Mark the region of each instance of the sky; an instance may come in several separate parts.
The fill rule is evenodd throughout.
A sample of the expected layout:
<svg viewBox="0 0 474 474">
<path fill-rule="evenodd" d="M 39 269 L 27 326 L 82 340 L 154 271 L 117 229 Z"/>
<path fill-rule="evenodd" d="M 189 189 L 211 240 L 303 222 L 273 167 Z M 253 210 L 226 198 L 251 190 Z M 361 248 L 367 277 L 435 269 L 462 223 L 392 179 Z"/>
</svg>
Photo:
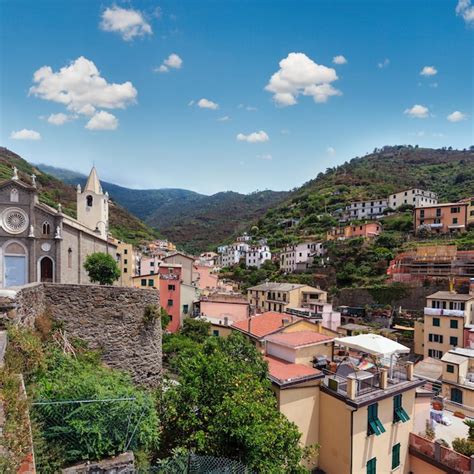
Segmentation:
<svg viewBox="0 0 474 474">
<path fill-rule="evenodd" d="M 0 0 L 0 143 L 30 161 L 87 172 L 94 163 L 102 179 L 133 188 L 184 188 L 207 194 L 229 190 L 247 193 L 262 189 L 289 190 L 315 177 L 320 172 L 385 145 L 408 144 L 437 148 L 447 146 L 461 149 L 473 145 L 474 7 L 470 0 L 291 0 L 241 1 L 79 0 Z"/>
</svg>

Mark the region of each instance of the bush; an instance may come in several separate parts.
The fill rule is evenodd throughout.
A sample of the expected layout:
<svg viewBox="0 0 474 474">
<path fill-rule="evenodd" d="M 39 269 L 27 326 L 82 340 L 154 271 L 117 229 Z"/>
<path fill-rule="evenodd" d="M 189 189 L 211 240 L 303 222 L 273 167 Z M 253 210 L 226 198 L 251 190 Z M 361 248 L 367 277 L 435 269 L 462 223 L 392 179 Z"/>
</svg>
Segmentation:
<svg viewBox="0 0 474 474">
<path fill-rule="evenodd" d="M 466 456 L 471 457 L 474 453 L 474 442 L 469 440 L 470 439 L 462 438 L 455 438 L 452 442 L 452 446 L 455 451 Z"/>
</svg>

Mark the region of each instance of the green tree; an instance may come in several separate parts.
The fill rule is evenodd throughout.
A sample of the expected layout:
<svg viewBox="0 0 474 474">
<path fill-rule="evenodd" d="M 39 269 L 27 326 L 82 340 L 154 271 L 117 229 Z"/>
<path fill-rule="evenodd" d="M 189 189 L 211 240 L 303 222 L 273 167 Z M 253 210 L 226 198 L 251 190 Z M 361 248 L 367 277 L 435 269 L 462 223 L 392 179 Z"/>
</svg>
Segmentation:
<svg viewBox="0 0 474 474">
<path fill-rule="evenodd" d="M 187 318 L 183 322 L 183 326 L 181 330 L 181 334 L 186 337 L 194 341 L 199 343 L 203 342 L 209 335 L 210 326 L 211 326 L 209 322 L 203 320 Z"/>
<path fill-rule="evenodd" d="M 199 351 L 179 359 L 179 383 L 164 392 L 162 401 L 163 427 L 162 433 L 163 455 L 167 456 L 176 448 L 192 449 L 196 453 L 241 459 L 252 470 L 256 472 L 289 473 L 305 472 L 300 463 L 306 452 L 299 443 L 300 435 L 296 426 L 285 418 L 278 410 L 267 374 L 266 364 L 257 350 L 240 335 L 234 333 L 227 338 L 208 338 Z"/>
<path fill-rule="evenodd" d="M 114 258 L 109 254 L 99 252 L 87 255 L 84 267 L 88 274 L 91 282 L 100 284 L 101 285 L 112 285 L 120 276 L 120 270 Z"/>
<path fill-rule="evenodd" d="M 463 421 L 464 424 L 468 426 L 469 431 L 468 434 L 468 440 L 474 442 L 474 420 L 470 419 L 467 419 Z"/>
<path fill-rule="evenodd" d="M 160 308 L 161 327 L 164 331 L 166 329 L 171 320 L 171 316 L 168 313 L 164 308 Z"/>
</svg>

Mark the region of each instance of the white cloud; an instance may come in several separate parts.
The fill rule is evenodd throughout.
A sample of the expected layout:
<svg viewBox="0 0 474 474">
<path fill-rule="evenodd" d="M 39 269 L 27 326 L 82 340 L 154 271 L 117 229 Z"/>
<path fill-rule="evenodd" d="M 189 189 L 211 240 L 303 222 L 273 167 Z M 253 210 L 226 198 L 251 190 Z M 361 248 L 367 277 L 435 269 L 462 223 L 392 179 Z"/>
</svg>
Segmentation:
<svg viewBox="0 0 474 474">
<path fill-rule="evenodd" d="M 114 109 L 118 108 L 123 109 L 136 100 L 137 92 L 130 80 L 121 84 L 109 83 L 101 76 L 99 71 L 93 62 L 81 56 L 67 66 L 61 68 L 58 72 L 54 72 L 50 66 L 43 66 L 34 73 L 33 80 L 35 85 L 30 88 L 29 93 L 42 99 L 63 104 L 68 110 L 85 115 L 92 115 L 96 108 Z"/>
<path fill-rule="evenodd" d="M 437 74 L 438 72 L 436 68 L 432 66 L 424 66 L 420 73 L 420 75 L 427 76 L 433 76 Z"/>
<path fill-rule="evenodd" d="M 429 115 L 429 109 L 426 107 L 422 105 L 417 104 L 410 108 L 407 109 L 403 112 L 413 118 L 427 118 Z"/>
<path fill-rule="evenodd" d="M 260 143 L 269 141 L 269 137 L 267 133 L 265 131 L 261 130 L 260 131 L 251 133 L 247 135 L 240 133 L 236 137 L 238 141 L 245 141 L 249 143 Z"/>
<path fill-rule="evenodd" d="M 341 65 L 345 64 L 348 62 L 346 58 L 342 55 L 338 55 L 333 57 L 332 61 L 334 64 Z"/>
<path fill-rule="evenodd" d="M 10 135 L 11 140 L 12 139 L 21 140 L 40 140 L 41 136 L 39 132 L 33 130 L 27 129 L 21 129 L 23 130 L 16 131 L 12 131 Z"/>
<path fill-rule="evenodd" d="M 312 96 L 315 102 L 326 102 L 330 96 L 339 95 L 343 94 L 329 83 L 338 79 L 336 72 L 334 69 L 316 63 L 303 53 L 295 53 L 293 52 L 279 62 L 280 69 L 273 74 L 265 88 L 265 90 L 273 93 L 273 100 L 280 106 L 288 106 L 296 104 L 298 95 Z"/>
<path fill-rule="evenodd" d="M 385 67 L 389 66 L 390 62 L 391 61 L 387 58 L 385 58 L 385 59 L 377 64 L 377 67 L 381 69 L 385 68 Z"/>
<path fill-rule="evenodd" d="M 334 155 L 336 152 L 336 150 L 332 147 L 331 146 L 326 149 L 328 150 L 326 150 L 329 155 Z"/>
<path fill-rule="evenodd" d="M 74 117 L 70 115 L 67 115 L 63 113 L 55 113 L 57 114 L 52 114 L 47 118 L 47 122 L 51 124 L 59 126 L 64 124 L 69 121 L 73 120 Z"/>
<path fill-rule="evenodd" d="M 474 7 L 471 3 L 471 0 L 459 0 L 457 5 L 456 8 L 456 13 L 457 15 L 462 17 L 466 23 L 466 24 L 470 25 L 474 24 Z"/>
<path fill-rule="evenodd" d="M 201 98 L 197 103 L 197 106 L 200 108 L 215 110 L 219 108 L 219 105 L 216 103 L 212 101 L 205 98 Z"/>
<path fill-rule="evenodd" d="M 159 67 L 154 69 L 155 72 L 169 72 L 170 69 L 180 69 L 183 63 L 183 61 L 177 54 L 173 53 L 171 54 L 170 54 L 168 58 L 164 60 L 162 64 Z"/>
<path fill-rule="evenodd" d="M 447 120 L 451 122 L 458 122 L 466 119 L 467 118 L 466 114 L 463 113 L 459 111 L 455 111 L 453 112 L 447 116 Z"/>
<path fill-rule="evenodd" d="M 105 111 L 99 111 L 89 120 L 85 127 L 90 130 L 115 130 L 118 126 L 118 119 L 114 115 L 109 113 Z"/>
<path fill-rule="evenodd" d="M 273 158 L 271 154 L 264 154 L 262 155 L 257 155 L 257 158 L 264 160 L 268 160 L 267 161 L 274 159 Z"/>
<path fill-rule="evenodd" d="M 150 24 L 145 19 L 142 13 L 139 11 L 131 9 L 125 9 L 115 5 L 103 11 L 102 20 L 100 24 L 101 29 L 108 32 L 115 32 L 120 34 L 125 41 L 129 41 L 136 37 L 152 34 L 152 29 Z"/>
<path fill-rule="evenodd" d="M 218 118 L 217 121 L 222 122 L 230 121 L 231 119 L 231 117 L 229 116 L 225 116 Z"/>
</svg>

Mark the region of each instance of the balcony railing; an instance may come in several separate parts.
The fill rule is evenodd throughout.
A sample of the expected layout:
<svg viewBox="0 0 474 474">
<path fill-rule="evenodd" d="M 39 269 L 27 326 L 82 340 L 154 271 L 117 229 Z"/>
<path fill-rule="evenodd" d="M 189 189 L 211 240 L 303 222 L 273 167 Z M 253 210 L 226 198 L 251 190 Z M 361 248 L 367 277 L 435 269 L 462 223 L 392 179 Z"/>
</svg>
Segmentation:
<svg viewBox="0 0 474 474">
<path fill-rule="evenodd" d="M 424 310 L 424 314 L 430 316 L 447 316 L 464 317 L 465 313 L 463 310 L 454 310 L 438 308 L 433 308 L 425 307 Z"/>
</svg>

